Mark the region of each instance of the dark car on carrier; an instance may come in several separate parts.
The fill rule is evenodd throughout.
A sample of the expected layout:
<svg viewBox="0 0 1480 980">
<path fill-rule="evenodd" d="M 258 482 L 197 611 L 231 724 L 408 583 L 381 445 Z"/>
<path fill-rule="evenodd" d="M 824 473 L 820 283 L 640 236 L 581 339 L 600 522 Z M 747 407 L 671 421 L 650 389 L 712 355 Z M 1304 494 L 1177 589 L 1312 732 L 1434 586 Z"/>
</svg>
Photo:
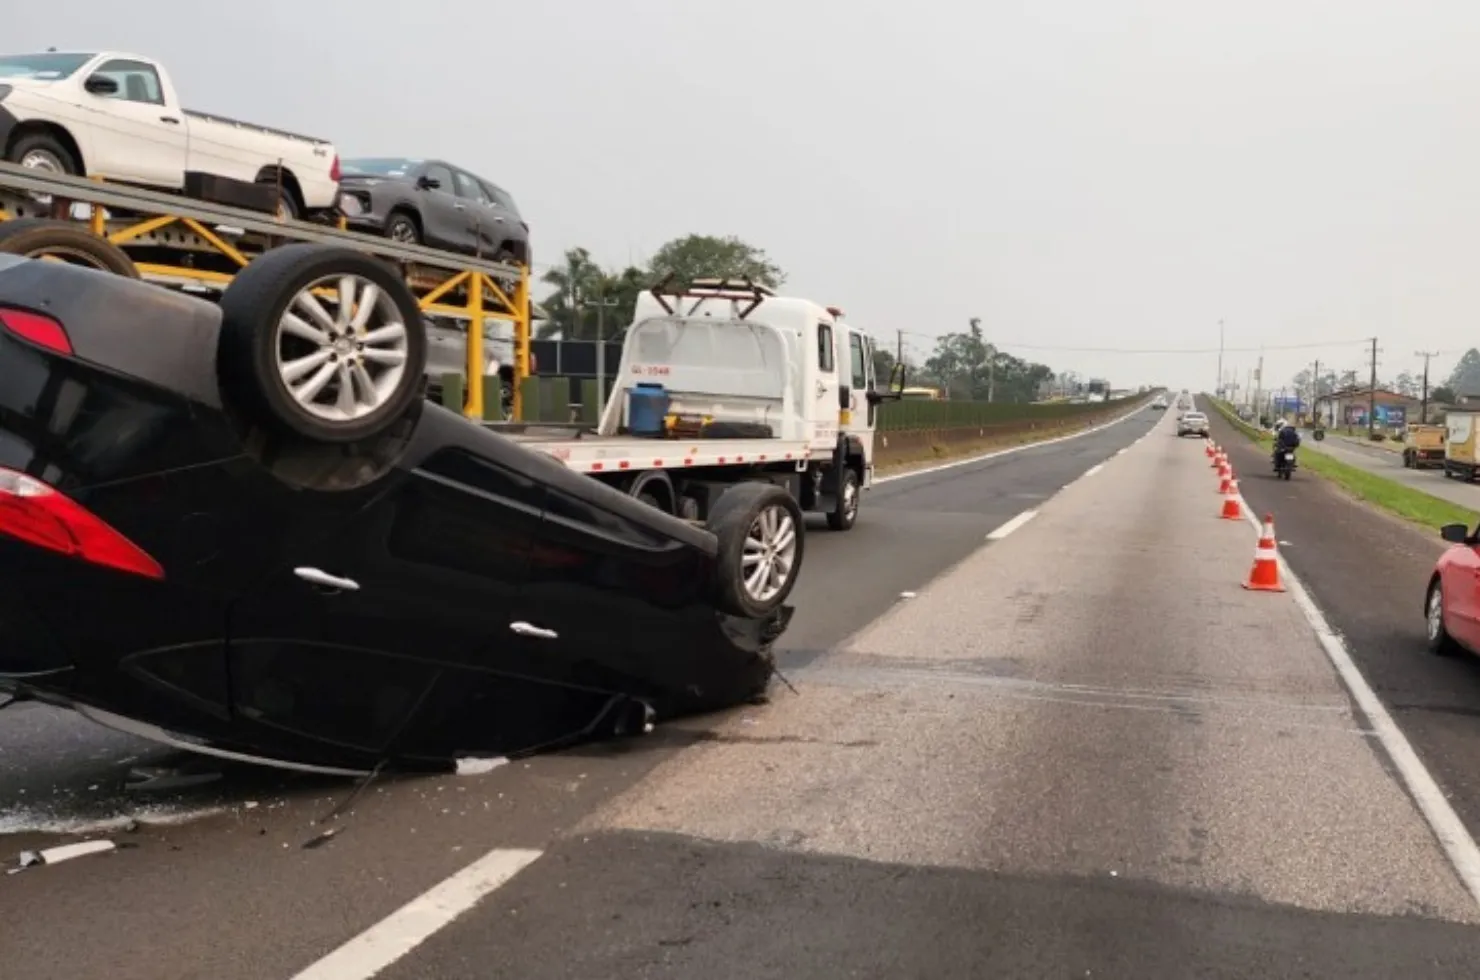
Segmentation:
<svg viewBox="0 0 1480 980">
<path fill-rule="evenodd" d="M 516 754 L 596 734 L 646 730 L 654 720 L 760 697 L 773 673 L 772 646 L 792 615 L 786 602 L 803 559 L 802 512 L 784 488 L 751 482 L 726 490 L 703 524 L 674 517 L 422 398 L 426 338 L 411 290 L 379 259 L 332 245 L 289 245 L 270 250 L 240 271 L 217 305 L 130 278 L 0 253 L 0 692 L 71 708 L 100 723 L 198 752 L 347 773 L 393 765 L 443 767 L 460 754 Z M 790 528 L 785 581 L 756 584 L 747 573 L 760 528 Z"/>
<path fill-rule="evenodd" d="M 530 259 L 529 229 L 512 196 L 498 185 L 445 161 L 401 158 L 360 158 L 342 161 L 339 206 L 350 229 L 380 235 L 404 244 L 416 244 L 528 266 Z"/>
</svg>

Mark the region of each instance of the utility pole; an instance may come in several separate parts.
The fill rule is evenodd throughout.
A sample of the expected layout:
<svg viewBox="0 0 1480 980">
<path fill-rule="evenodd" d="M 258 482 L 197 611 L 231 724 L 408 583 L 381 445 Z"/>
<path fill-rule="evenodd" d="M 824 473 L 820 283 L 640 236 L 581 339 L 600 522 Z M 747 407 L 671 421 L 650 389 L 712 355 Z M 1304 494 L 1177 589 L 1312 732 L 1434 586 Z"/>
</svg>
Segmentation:
<svg viewBox="0 0 1480 980">
<path fill-rule="evenodd" d="M 593 303 L 597 310 L 596 343 L 596 367 L 598 386 L 598 403 L 596 407 L 598 414 L 603 410 L 607 400 L 605 352 L 605 310 L 613 309 L 620 305 L 619 301 L 605 299 L 602 293 L 600 298 Z"/>
<path fill-rule="evenodd" d="M 1217 368 L 1218 372 L 1217 383 L 1215 389 L 1215 397 L 1219 398 L 1223 397 L 1223 386 L 1224 382 L 1223 371 L 1224 337 L 1224 321 L 1220 318 L 1219 325 L 1219 343 L 1218 364 Z"/>
<path fill-rule="evenodd" d="M 1431 358 L 1437 356 L 1441 352 L 1417 351 L 1414 355 L 1423 358 L 1424 365 L 1422 378 L 1421 411 L 1421 424 L 1427 424 L 1427 406 L 1429 386 L 1429 371 Z"/>
<path fill-rule="evenodd" d="M 1319 413 L 1318 406 L 1320 395 L 1320 361 L 1316 358 L 1312 378 L 1312 396 L 1310 410 L 1310 421 L 1313 427 L 1318 420 Z"/>
<path fill-rule="evenodd" d="M 1375 337 L 1371 339 L 1370 374 L 1368 422 L 1369 438 L 1375 441 L 1375 417 L 1378 356 L 1379 350 L 1377 344 L 1379 339 Z"/>
</svg>

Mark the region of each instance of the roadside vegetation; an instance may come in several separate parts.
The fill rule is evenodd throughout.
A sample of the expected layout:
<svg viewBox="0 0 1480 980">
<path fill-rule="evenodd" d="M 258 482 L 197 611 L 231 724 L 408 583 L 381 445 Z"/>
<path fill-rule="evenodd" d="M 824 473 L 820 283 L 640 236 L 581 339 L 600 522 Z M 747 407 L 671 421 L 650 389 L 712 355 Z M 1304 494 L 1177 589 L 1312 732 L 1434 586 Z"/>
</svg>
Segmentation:
<svg viewBox="0 0 1480 980">
<path fill-rule="evenodd" d="M 1480 513 L 1349 465 L 1318 451 L 1301 453 L 1299 460 L 1300 470 L 1313 473 L 1337 485 L 1356 497 L 1408 521 L 1436 530 L 1446 524 L 1462 523 L 1473 529 L 1480 521 Z M 1204 395 L 1224 420 L 1267 452 L 1272 451 L 1273 441 L 1270 435 L 1239 418 L 1230 404 Z"/>
</svg>

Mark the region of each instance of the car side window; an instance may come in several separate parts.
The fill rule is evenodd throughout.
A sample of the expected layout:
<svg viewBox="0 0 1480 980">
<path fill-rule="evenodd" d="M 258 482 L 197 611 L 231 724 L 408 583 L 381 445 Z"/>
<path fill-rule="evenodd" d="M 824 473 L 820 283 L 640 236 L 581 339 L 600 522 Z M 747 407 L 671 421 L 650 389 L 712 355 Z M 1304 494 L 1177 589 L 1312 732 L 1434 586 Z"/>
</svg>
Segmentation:
<svg viewBox="0 0 1480 980">
<path fill-rule="evenodd" d="M 835 347 L 833 331 L 830 325 L 819 322 L 817 330 L 818 356 L 818 369 L 825 373 L 832 373 L 835 369 Z"/>
<path fill-rule="evenodd" d="M 452 174 L 449 168 L 441 165 L 434 164 L 427 167 L 423 176 L 437 182 L 436 190 L 453 195 L 456 191 Z"/>
<path fill-rule="evenodd" d="M 857 333 L 849 333 L 849 344 L 851 375 L 851 386 L 855 389 L 866 389 L 868 385 L 867 368 L 867 355 L 862 336 Z"/>
<path fill-rule="evenodd" d="M 162 85 L 157 71 L 153 65 L 132 59 L 112 59 L 102 64 L 94 73 L 111 79 L 118 84 L 118 91 L 105 97 L 138 103 L 163 105 Z"/>
<path fill-rule="evenodd" d="M 474 201 L 480 204 L 487 205 L 492 203 L 478 180 L 462 171 L 456 171 L 454 175 L 457 196 Z"/>
<path fill-rule="evenodd" d="M 481 181 L 482 185 L 489 197 L 501 207 L 515 215 L 521 214 L 512 196 L 498 187 L 486 181 Z"/>
</svg>

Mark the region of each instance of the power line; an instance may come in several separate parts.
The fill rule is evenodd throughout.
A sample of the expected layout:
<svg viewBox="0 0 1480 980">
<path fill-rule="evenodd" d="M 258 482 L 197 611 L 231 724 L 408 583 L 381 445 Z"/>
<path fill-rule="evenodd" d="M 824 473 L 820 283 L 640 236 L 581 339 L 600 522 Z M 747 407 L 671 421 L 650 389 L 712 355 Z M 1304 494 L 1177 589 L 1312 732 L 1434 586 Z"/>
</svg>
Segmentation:
<svg viewBox="0 0 1480 980">
<path fill-rule="evenodd" d="M 1105 348 L 1025 344 L 1006 342 L 995 345 L 1001 348 L 1026 350 L 1055 351 L 1071 353 L 1148 354 L 1208 354 L 1229 353 L 1255 353 L 1266 351 L 1319 349 L 1349 346 L 1366 343 L 1369 338 L 1359 338 L 1350 340 L 1240 348 L 1217 347 L 1207 348 Z"/>
</svg>

